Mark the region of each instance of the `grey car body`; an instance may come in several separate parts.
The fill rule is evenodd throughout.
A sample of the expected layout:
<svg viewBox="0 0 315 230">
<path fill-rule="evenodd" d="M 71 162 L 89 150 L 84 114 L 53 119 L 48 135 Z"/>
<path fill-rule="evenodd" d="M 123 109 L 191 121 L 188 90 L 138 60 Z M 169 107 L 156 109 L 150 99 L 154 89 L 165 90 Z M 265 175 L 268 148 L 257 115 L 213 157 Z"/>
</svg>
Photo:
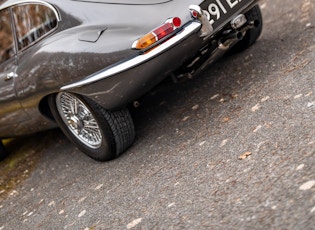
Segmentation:
<svg viewBox="0 0 315 230">
<path fill-rule="evenodd" d="M 226 51 L 234 47 L 244 49 L 251 45 L 258 37 L 261 31 L 261 16 L 256 0 L 241 1 L 231 0 L 191 0 L 187 1 L 177 0 L 51 0 L 44 1 L 38 0 L 28 1 L 8 0 L 1 3 L 1 28 L 10 27 L 12 34 L 10 49 L 5 51 L 7 56 L 0 60 L 0 138 L 6 138 L 30 134 L 60 126 L 69 138 L 85 153 L 97 160 L 109 160 L 117 156 L 132 144 L 135 135 L 131 117 L 126 109 L 127 105 L 142 96 L 168 76 L 178 79 L 193 75 L 222 56 Z M 95 119 L 97 124 L 99 120 L 105 120 L 105 124 L 95 126 L 103 131 L 97 133 L 101 139 L 105 138 L 110 146 L 98 152 L 112 152 L 103 154 L 89 153 L 89 149 L 96 150 L 100 145 L 89 144 L 77 134 L 87 126 L 85 119 Z M 170 34 L 153 44 L 143 49 L 134 48 L 133 44 L 140 38 L 162 25 L 168 20 L 180 18 L 180 26 L 176 25 Z M 63 107 L 59 105 L 67 97 L 71 97 L 70 110 L 63 115 Z M 82 109 L 86 115 L 77 115 Z M 93 132 L 87 140 L 97 135 Z M 2 48 L 9 45 L 2 41 Z M 119 123 L 117 127 L 109 123 Z M 123 137 L 125 133 L 129 133 L 127 137 Z"/>
</svg>

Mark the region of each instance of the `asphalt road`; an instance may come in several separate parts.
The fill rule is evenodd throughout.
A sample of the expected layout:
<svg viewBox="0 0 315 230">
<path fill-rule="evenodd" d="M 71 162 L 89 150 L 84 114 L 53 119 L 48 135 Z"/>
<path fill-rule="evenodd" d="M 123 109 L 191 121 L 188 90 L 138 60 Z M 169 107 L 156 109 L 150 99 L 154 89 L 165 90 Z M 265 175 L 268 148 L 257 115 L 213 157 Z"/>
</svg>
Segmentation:
<svg viewBox="0 0 315 230">
<path fill-rule="evenodd" d="M 142 100 L 140 107 L 132 110 L 138 135 L 135 144 L 118 159 L 105 163 L 98 163 L 88 158 L 71 145 L 58 129 L 8 143 L 11 153 L 7 163 L 0 166 L 2 172 L 11 167 L 16 173 L 12 184 L 3 184 L 0 193 L 0 230 L 13 229 L 315 229 L 315 13 L 315 2 L 311 0 L 267 0 L 261 2 L 264 19 L 264 32 L 256 44 L 243 53 L 227 57 L 210 67 L 197 78 L 177 85 L 165 83 Z M 23 152 L 26 158 L 17 157 L 18 152 Z"/>
</svg>

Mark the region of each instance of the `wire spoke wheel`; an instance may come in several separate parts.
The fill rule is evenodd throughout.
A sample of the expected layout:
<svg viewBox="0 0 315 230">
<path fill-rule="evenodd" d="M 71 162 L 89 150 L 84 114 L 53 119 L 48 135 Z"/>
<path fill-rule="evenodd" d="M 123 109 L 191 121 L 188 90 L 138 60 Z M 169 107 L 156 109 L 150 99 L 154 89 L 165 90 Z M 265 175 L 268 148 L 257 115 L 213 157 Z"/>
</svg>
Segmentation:
<svg viewBox="0 0 315 230">
<path fill-rule="evenodd" d="M 76 97 L 70 94 L 66 93 L 61 93 L 56 97 L 57 103 L 57 108 L 61 117 L 65 124 L 67 124 L 69 129 L 77 138 L 79 140 L 84 144 L 92 148 L 100 148 L 102 141 L 102 135 L 98 124 L 95 118 L 92 113 L 82 101 Z"/>
<path fill-rule="evenodd" d="M 67 137 L 83 152 L 95 160 L 104 161 L 113 159 L 126 150 L 133 142 L 135 138 L 135 131 L 132 118 L 127 108 L 116 111 L 108 111 L 92 100 L 83 96 L 65 92 L 61 92 L 55 95 L 51 95 L 48 100 L 52 114 L 59 126 Z"/>
</svg>

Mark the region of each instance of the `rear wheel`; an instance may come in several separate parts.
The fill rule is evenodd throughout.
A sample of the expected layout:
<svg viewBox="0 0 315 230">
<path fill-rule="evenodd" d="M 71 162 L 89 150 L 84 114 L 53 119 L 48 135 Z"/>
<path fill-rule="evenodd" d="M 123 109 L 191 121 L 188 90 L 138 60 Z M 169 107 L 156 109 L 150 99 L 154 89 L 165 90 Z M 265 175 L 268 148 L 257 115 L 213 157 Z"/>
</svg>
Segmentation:
<svg viewBox="0 0 315 230">
<path fill-rule="evenodd" d="M 0 140 L 0 161 L 1 161 L 8 155 L 6 150 L 1 139 Z"/>
<path fill-rule="evenodd" d="M 116 111 L 108 111 L 90 99 L 70 93 L 65 92 L 61 92 L 56 95 L 51 96 L 49 99 L 49 104 L 53 115 L 58 125 L 69 139 L 83 152 L 95 160 L 104 161 L 110 160 L 116 157 L 128 148 L 133 143 L 135 136 L 135 131 L 131 115 L 127 109 Z"/>
<path fill-rule="evenodd" d="M 232 48 L 232 52 L 240 52 L 248 48 L 255 43 L 257 39 L 258 39 L 262 32 L 263 24 L 263 20 L 261 12 L 259 5 L 256 5 L 250 10 L 246 13 L 245 14 L 246 19 L 250 22 L 255 22 L 253 21 L 259 22 L 255 27 L 247 30 L 242 40 L 241 40 Z"/>
</svg>

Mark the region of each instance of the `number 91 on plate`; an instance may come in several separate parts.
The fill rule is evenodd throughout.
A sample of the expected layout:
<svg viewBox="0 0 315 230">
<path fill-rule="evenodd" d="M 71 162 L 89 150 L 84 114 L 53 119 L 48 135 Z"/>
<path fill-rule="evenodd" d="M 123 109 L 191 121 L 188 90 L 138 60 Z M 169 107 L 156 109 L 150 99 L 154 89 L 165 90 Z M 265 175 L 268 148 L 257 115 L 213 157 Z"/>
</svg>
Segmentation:
<svg viewBox="0 0 315 230">
<path fill-rule="evenodd" d="M 214 0 L 216 1 L 211 1 L 213 2 L 209 4 L 207 11 L 204 11 L 204 12 L 207 16 L 207 17 L 211 24 L 212 24 L 219 20 L 225 15 L 229 13 L 233 8 L 239 4 L 242 0 Z"/>
</svg>

